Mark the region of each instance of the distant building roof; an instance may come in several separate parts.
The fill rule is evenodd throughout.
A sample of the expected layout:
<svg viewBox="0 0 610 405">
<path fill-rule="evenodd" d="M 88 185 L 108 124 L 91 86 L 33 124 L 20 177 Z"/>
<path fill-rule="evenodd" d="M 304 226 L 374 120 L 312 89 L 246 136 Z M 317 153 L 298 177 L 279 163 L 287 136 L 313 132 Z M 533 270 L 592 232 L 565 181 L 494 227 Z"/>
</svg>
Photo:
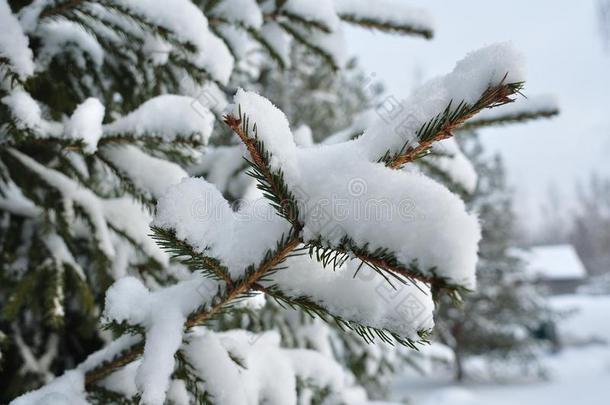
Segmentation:
<svg viewBox="0 0 610 405">
<path fill-rule="evenodd" d="M 526 268 L 528 273 L 537 278 L 551 280 L 576 279 L 581 279 L 586 277 L 587 273 L 585 268 L 573 246 L 568 244 L 562 245 L 553 245 L 532 247 L 528 250 L 521 250 L 518 254 L 527 264 Z"/>
</svg>

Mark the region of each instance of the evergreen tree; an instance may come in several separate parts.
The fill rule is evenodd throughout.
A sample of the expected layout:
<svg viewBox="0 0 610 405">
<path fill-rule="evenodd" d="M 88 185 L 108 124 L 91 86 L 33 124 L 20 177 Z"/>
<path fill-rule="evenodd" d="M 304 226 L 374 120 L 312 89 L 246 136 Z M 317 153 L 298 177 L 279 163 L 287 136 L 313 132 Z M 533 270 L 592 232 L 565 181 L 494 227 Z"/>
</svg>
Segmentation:
<svg viewBox="0 0 610 405">
<path fill-rule="evenodd" d="M 482 237 L 479 247 L 479 259 L 477 267 L 477 291 L 468 295 L 458 308 L 446 302 L 440 308 L 437 317 L 437 333 L 439 340 L 454 350 L 455 378 L 459 381 L 468 376 L 464 366 L 465 359 L 475 356 L 482 356 L 491 362 L 498 361 L 505 366 L 518 365 L 523 369 L 534 368 L 537 353 L 543 345 L 538 335 L 539 329 L 552 322 L 552 313 L 537 289 L 531 284 L 523 263 L 515 251 L 514 229 L 515 217 L 512 206 L 512 194 L 506 183 L 502 161 L 498 155 L 489 157 L 485 154 L 477 134 L 466 134 L 461 143 L 466 154 L 474 165 L 478 178 L 476 190 L 466 199 L 471 209 L 479 213 L 482 230 Z"/>
<path fill-rule="evenodd" d="M 457 127 L 506 120 L 481 114 L 482 122 L 472 118 L 484 109 L 505 104 L 523 87 L 518 55 L 506 45 L 493 46 L 469 55 L 453 72 L 418 91 L 403 105 L 385 105 L 375 122 L 360 120 L 319 148 L 296 148 L 303 136 L 289 130 L 285 116 L 261 96 L 238 90 L 231 108 L 225 109 L 236 85 L 256 81 L 272 60 L 286 69 L 294 41 L 335 70 L 345 65 L 340 20 L 374 29 L 431 37 L 427 15 L 392 0 L 381 6 L 359 1 L 254 0 L 175 1 L 170 5 L 155 1 L 0 1 L 0 73 L 0 210 L 2 215 L 0 291 L 3 371 L 0 386 L 4 401 L 72 369 L 39 390 L 17 399 L 14 403 L 127 403 L 137 401 L 145 403 L 294 403 L 297 391 L 303 403 L 325 400 L 336 403 L 366 402 L 366 394 L 356 387 L 351 375 L 321 348 L 291 349 L 276 331 L 254 334 L 228 325 L 232 317 L 255 310 L 262 294 L 284 305 L 341 325 L 368 342 L 378 339 L 413 347 L 428 340 L 433 304 L 444 292 L 454 297 L 472 286 L 478 227 L 457 197 L 436 183 L 403 167 L 423 159 L 437 142 L 448 139 Z M 396 212 L 392 218 L 368 218 L 366 202 L 385 199 Z M 377 286 L 391 287 L 401 283 L 399 307 L 378 293 Z M 324 209 L 330 196 L 350 205 L 340 218 Z M 193 165 L 208 140 L 216 145 L 200 164 Z M 320 139 L 343 124 L 338 117 L 313 139 Z M 207 180 L 187 178 L 186 169 L 204 174 Z M 100 312 L 107 331 L 99 331 L 96 322 Z M 341 143 L 340 139 L 363 133 L 355 142 Z M 247 159 L 249 181 L 244 175 L 242 155 Z M 147 224 L 155 218 L 152 238 Z M 345 112 L 353 109 L 339 98 Z M 225 198 L 239 204 L 232 209 Z M 366 271 L 366 279 L 352 278 Z"/>
</svg>

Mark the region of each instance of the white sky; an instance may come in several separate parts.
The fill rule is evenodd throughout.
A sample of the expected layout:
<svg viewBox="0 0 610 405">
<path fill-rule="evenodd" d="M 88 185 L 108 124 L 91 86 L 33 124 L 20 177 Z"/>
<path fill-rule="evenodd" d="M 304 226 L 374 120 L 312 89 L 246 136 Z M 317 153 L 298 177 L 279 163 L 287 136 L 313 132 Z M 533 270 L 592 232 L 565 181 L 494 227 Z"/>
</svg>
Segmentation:
<svg viewBox="0 0 610 405">
<path fill-rule="evenodd" d="M 604 50 L 596 9 L 596 0 L 514 0 L 510 1 L 468 0 L 453 1 L 431 0 L 410 0 L 409 4 L 429 10 L 434 16 L 436 28 L 434 38 L 429 41 L 348 28 L 349 53 L 358 57 L 364 70 L 385 84 L 389 93 L 403 97 L 420 81 L 450 71 L 456 61 L 470 51 L 495 42 L 510 41 L 527 56 L 528 79 L 524 93 L 530 95 L 551 93 L 558 97 L 562 112 L 560 118 L 481 131 L 483 139 L 489 150 L 499 151 L 503 155 L 508 171 L 510 181 L 517 191 L 516 207 L 524 222 L 535 221 L 552 182 L 568 201 L 573 197 L 575 181 L 585 179 L 593 171 L 610 176 L 610 50 Z"/>
</svg>

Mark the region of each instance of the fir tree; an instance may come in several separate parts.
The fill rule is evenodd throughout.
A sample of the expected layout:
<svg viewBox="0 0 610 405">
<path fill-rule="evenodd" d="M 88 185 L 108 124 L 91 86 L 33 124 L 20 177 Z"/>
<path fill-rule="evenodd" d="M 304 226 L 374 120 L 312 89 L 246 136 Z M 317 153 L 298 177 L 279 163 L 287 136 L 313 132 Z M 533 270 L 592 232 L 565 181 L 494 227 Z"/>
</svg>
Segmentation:
<svg viewBox="0 0 610 405">
<path fill-rule="evenodd" d="M 461 142 L 466 154 L 473 163 L 478 176 L 477 188 L 467 198 L 470 208 L 479 213 L 482 229 L 482 237 L 479 247 L 479 260 L 477 268 L 477 291 L 467 295 L 460 306 L 456 307 L 446 302 L 440 308 L 437 317 L 437 335 L 441 342 L 453 349 L 455 378 L 460 381 L 467 377 L 464 362 L 469 357 L 482 356 L 493 364 L 498 362 L 509 370 L 511 364 L 521 370 L 536 369 L 536 358 L 544 344 L 538 337 L 539 329 L 553 322 L 553 315 L 539 291 L 531 284 L 523 263 L 515 249 L 514 227 L 515 217 L 512 206 L 512 194 L 506 183 L 503 165 L 500 156 L 486 156 L 477 134 L 465 134 Z"/>
<path fill-rule="evenodd" d="M 397 110 L 385 106 L 376 122 L 359 121 L 319 148 L 297 148 L 285 116 L 259 95 L 238 90 L 228 114 L 222 114 L 240 76 L 256 78 L 271 59 L 280 67 L 288 67 L 292 40 L 335 70 L 344 66 L 340 20 L 380 30 L 431 37 L 427 15 L 394 1 L 372 8 L 367 2 L 343 0 L 330 1 L 280 0 L 261 3 L 249 0 L 175 1 L 170 8 L 157 1 L 0 1 L 0 19 L 4 32 L 0 39 L 0 129 L 1 291 L 3 347 L 2 399 L 9 399 L 73 368 L 43 388 L 20 398 L 14 403 L 70 402 L 217 403 L 294 403 L 296 396 L 339 403 L 365 402 L 367 398 L 337 361 L 315 350 L 289 349 L 275 332 L 255 334 L 238 329 L 226 330 L 229 317 L 252 310 L 259 295 L 348 329 L 367 342 L 378 340 L 414 347 L 426 342 L 430 333 L 433 302 L 446 293 L 456 298 L 473 284 L 478 225 L 456 197 L 440 185 L 406 169 L 463 125 L 478 126 L 512 119 L 477 113 L 511 102 L 523 86 L 518 57 L 507 45 L 492 46 L 470 55 L 447 77 L 423 88 Z M 363 220 L 360 205 L 348 210 L 346 221 L 320 216 L 320 207 L 330 194 L 348 202 L 388 199 L 395 210 L 403 201 L 420 203 L 400 218 Z M 399 292 L 419 306 L 419 312 L 399 311 L 374 291 L 377 286 L 404 285 Z M 217 145 L 198 167 L 192 165 L 208 140 Z M 440 231 L 471 230 L 464 235 L 436 240 Z M 208 180 L 187 178 L 186 170 L 200 170 Z M 95 322 L 102 309 L 104 326 L 113 333 L 99 331 Z M 210 185 L 236 176 L 232 188 Z M 341 144 L 340 140 L 364 133 L 354 142 Z M 224 196 L 241 204 L 232 210 Z M 352 277 L 367 271 L 366 282 Z M 152 238 L 147 224 L 155 216 Z M 451 262 L 437 252 L 451 252 Z M 410 190 L 407 196 L 392 190 Z"/>
</svg>

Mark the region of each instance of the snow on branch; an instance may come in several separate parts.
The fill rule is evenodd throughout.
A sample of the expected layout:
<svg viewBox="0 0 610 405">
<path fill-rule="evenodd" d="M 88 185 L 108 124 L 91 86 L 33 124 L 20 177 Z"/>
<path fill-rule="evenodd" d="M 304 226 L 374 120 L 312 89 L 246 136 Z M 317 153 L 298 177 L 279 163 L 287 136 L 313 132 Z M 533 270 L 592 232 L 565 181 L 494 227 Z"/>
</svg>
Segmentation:
<svg viewBox="0 0 610 405">
<path fill-rule="evenodd" d="M 67 176 L 63 173 L 44 166 L 35 160 L 15 149 L 9 149 L 10 154 L 16 159 L 27 169 L 36 175 L 43 183 L 59 192 L 63 200 L 64 207 L 67 211 L 67 215 L 74 215 L 74 205 L 80 210 L 93 229 L 93 235 L 101 252 L 108 257 L 114 257 L 115 251 L 112 236 L 112 231 L 127 239 L 157 262 L 163 264 L 168 262 L 167 254 L 163 253 L 148 235 L 148 225 L 151 219 L 150 215 L 129 197 L 110 199 L 105 199 L 98 196 L 90 190 Z"/>
<path fill-rule="evenodd" d="M 6 132 L 17 132 L 25 133 L 24 138 L 27 139 L 31 137 L 36 139 L 53 138 L 61 138 L 63 134 L 63 124 L 56 122 L 43 119 L 41 106 L 29 93 L 21 89 L 15 89 L 0 100 L 3 104 L 9 108 L 10 114 L 13 119 L 8 125 L 12 126 L 14 130 Z M 20 139 L 2 139 L 2 142 L 12 143 Z M 14 138 L 18 138 L 17 133 Z"/>
<path fill-rule="evenodd" d="M 13 80 L 23 80 L 34 73 L 33 53 L 29 47 L 29 39 L 24 33 L 17 18 L 13 14 L 7 0 L 0 0 L 0 25 L 2 29 L 0 33 L 0 75 L 4 74 Z"/>
<path fill-rule="evenodd" d="M 306 26 L 311 26 L 328 33 L 332 32 L 338 28 L 339 20 L 334 8 L 333 0 L 286 0 L 279 8 L 276 12 L 299 24 Z"/>
<path fill-rule="evenodd" d="M 101 156 L 123 173 L 129 178 L 138 189 L 144 193 L 148 193 L 156 199 L 160 198 L 168 187 L 179 183 L 183 178 L 187 177 L 187 173 L 178 165 L 172 162 L 152 156 L 144 152 L 136 146 L 127 144 L 114 144 L 108 143 L 101 151 Z"/>
<path fill-rule="evenodd" d="M 94 232 L 94 236 L 101 252 L 109 257 L 113 257 L 115 252 L 111 239 L 109 228 L 103 213 L 104 212 L 102 202 L 93 192 L 75 182 L 62 173 L 46 167 L 42 165 L 33 159 L 15 149 L 9 149 L 11 155 L 23 164 L 26 168 L 34 173 L 44 182 L 61 193 L 64 198 L 77 204 L 84 212 L 92 225 Z"/>
<path fill-rule="evenodd" d="M 161 95 L 147 101 L 125 116 L 105 125 L 103 129 L 103 135 L 100 141 L 101 144 L 142 138 L 158 138 L 164 142 L 173 142 L 181 140 L 190 141 L 200 144 L 206 144 L 212 131 L 215 116 L 208 110 L 194 107 L 195 99 L 186 96 L 172 95 Z"/>
<path fill-rule="evenodd" d="M 367 150 L 368 155 L 383 162 L 389 167 L 397 168 L 420 157 L 434 143 L 451 136 L 453 131 L 462 125 L 465 121 L 487 108 L 496 107 L 513 101 L 512 97 L 520 91 L 524 77 L 521 54 L 517 53 L 510 44 L 503 43 L 486 47 L 471 53 L 457 63 L 452 72 L 429 82 L 416 91 L 403 103 L 392 104 L 380 112 L 380 117 L 355 142 Z"/>
<path fill-rule="evenodd" d="M 420 175 L 385 168 L 377 163 L 365 160 L 366 152 L 359 149 L 358 141 L 319 148 L 297 148 L 285 117 L 267 100 L 253 93 L 238 91 L 235 100 L 234 116 L 247 112 L 240 117 L 226 120 L 231 124 L 240 123 L 240 132 L 246 132 L 246 144 L 264 144 L 269 154 L 269 172 L 282 173 L 279 189 L 286 189 L 289 194 L 279 195 L 263 185 L 263 190 L 275 198 L 276 207 L 295 207 L 304 241 L 339 250 L 345 249 L 370 264 L 380 264 L 407 278 L 446 279 L 448 285 L 463 285 L 468 288 L 474 287 L 474 265 L 476 261 L 476 246 L 479 236 L 477 221 L 467 214 L 461 200 L 438 184 Z M 449 232 L 453 229 L 462 231 L 462 237 L 454 239 Z M 437 235 L 445 232 L 444 245 L 438 245 Z M 258 151 L 248 147 L 252 159 L 258 160 Z M 334 206 L 336 201 L 347 202 L 341 207 Z"/>
<path fill-rule="evenodd" d="M 401 1 L 389 0 L 377 1 L 373 2 L 365 0 L 335 0 L 335 4 L 337 12 L 342 20 L 368 28 L 378 29 L 384 31 L 395 32 L 406 34 L 420 35 L 428 39 L 432 38 L 434 27 L 431 16 L 426 11 L 413 8 L 405 4 Z"/>
</svg>

